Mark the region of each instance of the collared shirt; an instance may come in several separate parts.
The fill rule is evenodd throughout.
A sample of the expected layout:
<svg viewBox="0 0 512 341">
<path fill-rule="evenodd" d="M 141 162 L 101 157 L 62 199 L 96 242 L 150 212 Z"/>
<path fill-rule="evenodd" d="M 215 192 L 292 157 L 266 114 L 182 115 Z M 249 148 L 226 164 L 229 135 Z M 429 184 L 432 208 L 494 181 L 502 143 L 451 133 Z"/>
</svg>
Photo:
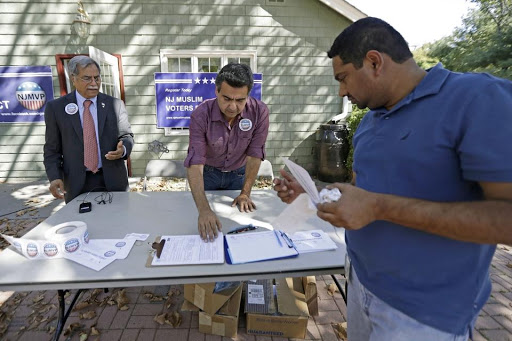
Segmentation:
<svg viewBox="0 0 512 341">
<path fill-rule="evenodd" d="M 97 144 L 98 148 L 98 169 L 102 168 L 102 161 L 100 145 L 99 139 L 98 128 L 97 102 L 97 96 L 89 99 L 93 102 L 89 107 L 90 112 L 93 118 L 95 128 Z M 83 127 L 84 103 L 87 99 L 82 96 L 77 90 L 76 92 L 77 103 L 79 110 L 80 118 L 82 126 Z"/>
<path fill-rule="evenodd" d="M 437 202 L 459 202 L 485 200 L 477 182 L 512 182 L 512 149 L 509 141 L 512 135 L 512 82 L 485 74 L 463 74 L 447 71 L 440 64 L 430 70 L 414 90 L 390 110 L 378 108 L 367 113 L 354 134 L 354 159 L 353 168 L 356 174 L 356 186 L 371 191 Z M 496 246 L 459 241 L 431 234 L 386 221 L 376 221 L 358 230 L 345 232 L 348 252 L 359 279 L 366 288 L 382 300 L 420 322 L 450 333 L 464 334 L 490 294 L 489 268 Z"/>
<path fill-rule="evenodd" d="M 197 164 L 208 165 L 224 171 L 229 171 L 237 169 L 245 165 L 247 156 L 265 159 L 265 142 L 268 134 L 269 124 L 269 112 L 267 106 L 262 102 L 252 97 L 248 97 L 244 110 L 235 118 L 234 123 L 231 127 L 221 112 L 216 98 L 205 101 L 196 108 L 191 115 L 188 155 L 184 163 L 186 168 Z"/>
</svg>

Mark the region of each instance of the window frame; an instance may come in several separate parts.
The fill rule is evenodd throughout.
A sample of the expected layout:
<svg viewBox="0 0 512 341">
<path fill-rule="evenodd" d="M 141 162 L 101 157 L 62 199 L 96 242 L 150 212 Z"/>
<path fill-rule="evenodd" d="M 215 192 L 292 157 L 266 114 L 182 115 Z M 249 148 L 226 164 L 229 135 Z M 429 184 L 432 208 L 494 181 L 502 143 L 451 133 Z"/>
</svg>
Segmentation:
<svg viewBox="0 0 512 341">
<path fill-rule="evenodd" d="M 191 58 L 191 72 L 202 72 L 198 70 L 198 58 L 221 58 L 221 67 L 225 66 L 228 62 L 228 58 L 250 58 L 250 66 L 253 73 L 257 73 L 257 50 L 227 50 L 209 51 L 164 49 L 160 49 L 161 72 L 173 72 L 168 70 L 168 58 Z"/>
<path fill-rule="evenodd" d="M 198 70 L 199 65 L 198 60 L 200 58 L 221 58 L 220 69 L 228 63 L 228 58 L 248 58 L 250 61 L 250 66 L 253 73 L 257 73 L 257 50 L 216 50 L 212 51 L 192 50 L 162 49 L 160 50 L 161 72 L 174 72 L 169 70 L 168 58 L 191 58 L 191 73 L 203 72 Z M 185 135 L 189 135 L 189 128 L 164 128 L 164 136 Z"/>
<path fill-rule="evenodd" d="M 74 57 L 80 55 L 89 56 L 89 54 L 55 54 L 56 62 L 56 66 L 59 83 L 60 91 L 60 96 L 63 96 L 74 90 L 71 86 L 71 84 L 67 70 L 65 66 L 65 62 L 68 61 Z M 119 62 L 118 66 L 119 70 L 120 86 L 120 92 L 121 100 L 125 103 L 124 77 L 122 66 L 122 60 L 120 54 L 111 54 L 118 59 Z"/>
</svg>

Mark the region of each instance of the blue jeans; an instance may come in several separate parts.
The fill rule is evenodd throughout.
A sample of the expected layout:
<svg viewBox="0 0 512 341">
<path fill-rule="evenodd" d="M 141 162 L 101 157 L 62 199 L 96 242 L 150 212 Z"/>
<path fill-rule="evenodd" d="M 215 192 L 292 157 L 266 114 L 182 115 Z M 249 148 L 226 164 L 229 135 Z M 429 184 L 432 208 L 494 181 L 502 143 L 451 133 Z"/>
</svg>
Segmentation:
<svg viewBox="0 0 512 341">
<path fill-rule="evenodd" d="M 204 164 L 203 172 L 204 184 L 204 190 L 241 190 L 243 186 L 245 179 L 245 166 L 235 170 L 227 172 L 223 172 L 216 168 Z"/>
<path fill-rule="evenodd" d="M 452 334 L 434 328 L 424 324 L 395 309 L 375 296 L 360 283 L 353 268 L 350 273 L 348 288 L 347 308 L 348 341 L 408 341 L 412 340 L 419 341 L 464 341 L 468 340 L 469 334 L 469 330 L 463 335 Z"/>
</svg>

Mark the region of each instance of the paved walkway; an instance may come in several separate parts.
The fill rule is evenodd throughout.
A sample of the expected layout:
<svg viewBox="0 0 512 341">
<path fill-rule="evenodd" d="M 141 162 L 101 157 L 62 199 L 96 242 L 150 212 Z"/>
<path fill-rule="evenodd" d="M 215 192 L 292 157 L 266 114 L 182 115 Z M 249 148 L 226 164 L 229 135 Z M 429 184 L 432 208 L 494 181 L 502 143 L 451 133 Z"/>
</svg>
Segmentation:
<svg viewBox="0 0 512 341">
<path fill-rule="evenodd" d="M 182 312 L 180 308 L 183 301 L 183 286 L 161 286 L 157 287 L 140 287 L 126 288 L 124 292 L 119 288 L 110 288 L 107 293 L 102 290 L 90 290 L 84 292 L 76 305 L 83 308 L 72 312 L 65 326 L 66 336 L 62 335 L 60 340 L 198 340 L 202 341 L 215 340 L 231 340 L 219 336 L 205 335 L 198 332 L 198 314 L 194 312 Z M 39 291 L 37 292 L 0 292 L 0 340 L 20 341 L 25 340 L 51 340 L 57 317 L 57 300 L 55 291 Z M 493 282 L 493 290 L 491 298 L 485 306 L 477 322 L 473 340 L 477 341 L 486 340 L 493 341 L 512 340 L 512 247 L 499 245 L 492 264 L 491 275 Z M 62 203 L 53 199 L 47 192 L 47 181 L 12 184 L 0 184 L 0 232 L 15 231 L 22 235 L 61 207 Z M 332 297 L 328 289 L 333 282 L 331 276 L 317 276 L 317 285 L 319 300 L 319 315 L 311 317 L 308 324 L 307 340 L 339 340 L 337 333 L 340 324 L 345 321 L 346 307 L 338 291 Z M 239 322 L 238 337 L 234 340 L 248 340 L 255 341 L 272 340 L 276 341 L 287 340 L 282 338 L 247 335 L 245 327 L 245 320 L 242 314 Z M 161 325 L 153 320 L 157 314 L 179 312 L 181 316 L 181 323 L 177 327 L 167 324 Z M 0 248 L 7 246 L 1 241 Z M 137 179 L 130 181 L 134 185 Z M 73 297 L 73 291 L 67 301 Z"/>
</svg>

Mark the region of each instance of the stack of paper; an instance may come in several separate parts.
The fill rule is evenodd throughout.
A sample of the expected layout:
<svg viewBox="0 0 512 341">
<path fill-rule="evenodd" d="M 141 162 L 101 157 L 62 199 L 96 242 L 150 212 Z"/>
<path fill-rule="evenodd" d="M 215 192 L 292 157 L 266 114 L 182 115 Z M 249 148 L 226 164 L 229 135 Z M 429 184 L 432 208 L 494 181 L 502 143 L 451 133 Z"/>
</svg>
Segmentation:
<svg viewBox="0 0 512 341">
<path fill-rule="evenodd" d="M 285 258 L 298 256 L 298 251 L 292 246 L 290 248 L 284 236 L 279 232 L 275 230 L 270 231 L 249 233 L 231 234 L 225 236 L 227 249 L 229 257 L 228 263 L 234 264 L 238 264 Z"/>
<path fill-rule="evenodd" d="M 214 264 L 220 264 L 224 263 L 224 241 L 223 234 L 221 232 L 213 242 L 204 242 L 199 235 L 167 235 L 160 238 L 166 240 L 159 259 L 156 255 L 154 255 L 151 265 L 155 266 L 170 265 Z"/>
<path fill-rule="evenodd" d="M 337 246 L 328 235 L 322 230 L 311 230 L 305 231 L 295 232 L 290 236 L 298 252 L 301 253 L 315 252 L 320 251 L 333 250 L 337 249 Z"/>
<path fill-rule="evenodd" d="M 285 164 L 289 169 L 292 174 L 302 187 L 309 196 L 315 205 L 320 203 L 320 198 L 319 193 L 314 182 L 307 171 L 302 167 L 288 159 L 284 159 Z"/>
</svg>

